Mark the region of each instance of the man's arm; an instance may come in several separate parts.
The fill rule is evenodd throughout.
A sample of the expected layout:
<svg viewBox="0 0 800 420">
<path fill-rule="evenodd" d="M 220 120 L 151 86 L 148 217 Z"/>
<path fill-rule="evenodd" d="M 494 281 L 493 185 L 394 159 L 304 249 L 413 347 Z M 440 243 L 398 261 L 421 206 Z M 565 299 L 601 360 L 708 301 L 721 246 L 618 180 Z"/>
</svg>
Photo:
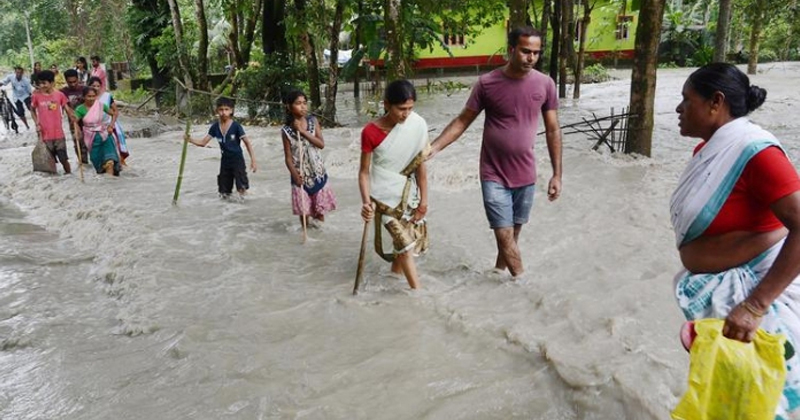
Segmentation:
<svg viewBox="0 0 800 420">
<path fill-rule="evenodd" d="M 437 138 L 431 143 L 431 151 L 427 159 L 431 159 L 437 152 L 442 150 L 458 139 L 477 117 L 480 113 L 466 107 L 465 107 L 457 117 L 451 121 Z"/>
<path fill-rule="evenodd" d="M 63 109 L 66 113 L 68 117 L 70 124 L 75 124 L 77 121 L 76 115 L 72 109 L 68 104 L 64 104 L 62 107 Z"/>
<path fill-rule="evenodd" d="M 546 133 L 546 141 L 551 164 L 553 171 L 553 175 L 548 186 L 548 197 L 551 202 L 560 196 L 561 191 L 562 163 L 562 143 L 561 132 L 558 120 L 557 110 L 554 109 L 543 112 L 543 116 Z"/>
</svg>

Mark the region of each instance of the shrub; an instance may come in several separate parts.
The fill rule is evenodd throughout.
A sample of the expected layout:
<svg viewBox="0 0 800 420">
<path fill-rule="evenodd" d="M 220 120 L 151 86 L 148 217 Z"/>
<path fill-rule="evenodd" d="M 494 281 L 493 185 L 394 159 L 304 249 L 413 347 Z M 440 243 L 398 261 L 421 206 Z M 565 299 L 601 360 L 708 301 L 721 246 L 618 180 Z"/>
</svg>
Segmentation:
<svg viewBox="0 0 800 420">
<path fill-rule="evenodd" d="M 703 45 L 694 52 L 692 56 L 687 63 L 690 66 L 695 66 L 700 67 L 713 62 L 714 50 L 713 46 Z"/>
<path fill-rule="evenodd" d="M 594 83 L 606 81 L 611 78 L 609 74 L 607 69 L 600 63 L 596 63 L 586 67 L 583 70 L 582 83 Z"/>
<path fill-rule="evenodd" d="M 305 81 L 305 68 L 299 63 L 293 63 L 288 56 L 278 53 L 273 53 L 266 56 L 259 62 L 251 62 L 249 66 L 238 74 L 237 78 L 241 87 L 240 92 L 242 97 L 247 100 L 246 106 L 248 110 L 248 116 L 252 118 L 265 115 L 272 119 L 281 119 L 283 115 L 281 104 L 283 93 L 292 87 L 304 89 L 307 85 Z"/>
</svg>

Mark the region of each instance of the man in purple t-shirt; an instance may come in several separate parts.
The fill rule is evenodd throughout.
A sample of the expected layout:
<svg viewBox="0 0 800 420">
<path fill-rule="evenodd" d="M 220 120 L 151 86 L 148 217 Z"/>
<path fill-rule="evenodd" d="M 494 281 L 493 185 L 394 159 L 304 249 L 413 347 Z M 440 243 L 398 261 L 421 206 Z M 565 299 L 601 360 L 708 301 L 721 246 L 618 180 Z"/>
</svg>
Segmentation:
<svg viewBox="0 0 800 420">
<path fill-rule="evenodd" d="M 508 64 L 481 76 L 475 85 L 464 109 L 432 143 L 431 157 L 458 139 L 481 112 L 486 111 L 480 159 L 480 177 L 485 211 L 497 242 L 498 254 L 494 270 L 502 272 L 507 269 L 516 278 L 524 272 L 518 245 L 518 238 L 523 224 L 528 223 L 537 178 L 534 151 L 534 145 L 540 112 L 544 121 L 547 145 L 553 171 L 553 175 L 548 184 L 548 197 L 551 202 L 561 194 L 561 134 L 557 117 L 558 101 L 554 81 L 533 68 L 541 56 L 541 34 L 533 28 L 524 27 L 512 30 L 508 36 Z"/>
</svg>

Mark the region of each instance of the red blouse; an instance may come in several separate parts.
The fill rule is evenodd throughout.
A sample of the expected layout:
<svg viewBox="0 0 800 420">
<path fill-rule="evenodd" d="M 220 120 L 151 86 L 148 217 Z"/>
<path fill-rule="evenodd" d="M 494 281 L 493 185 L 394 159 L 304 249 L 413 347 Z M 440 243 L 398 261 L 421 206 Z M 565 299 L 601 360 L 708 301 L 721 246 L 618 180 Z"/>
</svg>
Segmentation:
<svg viewBox="0 0 800 420">
<path fill-rule="evenodd" d="M 747 164 L 729 196 L 713 221 L 703 234 L 703 236 L 717 235 L 734 231 L 766 232 L 779 229 L 784 226 L 779 219 L 775 216 L 770 207 L 774 202 L 800 189 L 800 178 L 794 167 L 783 152 L 777 147 L 772 146 L 765 149 L 754 156 Z M 702 142 L 695 149 L 695 154 L 704 146 L 706 142 Z"/>
<path fill-rule="evenodd" d="M 370 153 L 376 149 L 389 134 L 381 130 L 377 125 L 370 121 L 363 129 L 361 135 L 361 148 L 363 153 Z"/>
</svg>

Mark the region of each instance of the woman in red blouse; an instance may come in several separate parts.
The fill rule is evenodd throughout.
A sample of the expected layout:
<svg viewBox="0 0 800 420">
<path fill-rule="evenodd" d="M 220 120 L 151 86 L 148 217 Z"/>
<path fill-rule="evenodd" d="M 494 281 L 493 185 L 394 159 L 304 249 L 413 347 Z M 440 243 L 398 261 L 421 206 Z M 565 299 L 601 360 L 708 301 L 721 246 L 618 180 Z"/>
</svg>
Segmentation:
<svg viewBox="0 0 800 420">
<path fill-rule="evenodd" d="M 691 74 L 683 87 L 683 100 L 677 107 L 681 135 L 703 139 L 682 176 L 671 202 L 671 216 L 676 235 L 676 242 L 684 268 L 675 278 L 676 295 L 679 305 L 688 319 L 725 318 L 722 332 L 725 337 L 749 343 L 759 327 L 769 332 L 785 334 L 795 349 L 800 342 L 800 269 L 800 178 L 777 139 L 770 133 L 749 121 L 745 116 L 762 105 L 766 97 L 766 90 L 750 84 L 749 78 L 734 66 L 722 63 L 711 63 Z M 784 393 L 778 412 L 782 415 L 800 412 L 800 356 L 787 359 L 788 371 Z"/>
</svg>

